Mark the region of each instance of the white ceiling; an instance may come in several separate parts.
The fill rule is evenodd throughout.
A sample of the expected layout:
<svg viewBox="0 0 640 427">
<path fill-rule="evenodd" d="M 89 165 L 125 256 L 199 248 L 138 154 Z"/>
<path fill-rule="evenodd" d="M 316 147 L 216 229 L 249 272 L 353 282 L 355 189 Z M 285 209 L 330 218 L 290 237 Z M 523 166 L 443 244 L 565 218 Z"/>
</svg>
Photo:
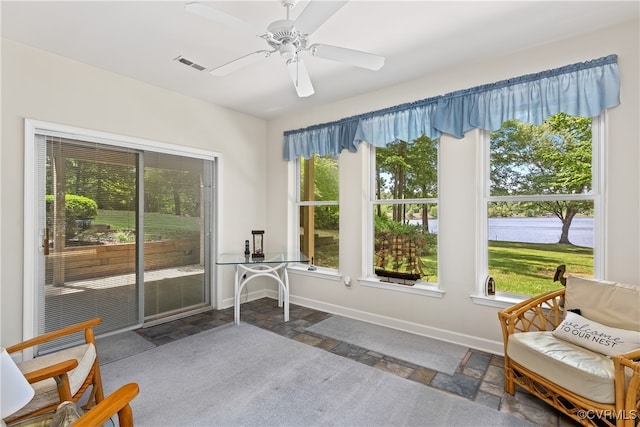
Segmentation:
<svg viewBox="0 0 640 427">
<path fill-rule="evenodd" d="M 171 1 L 1 1 L 2 37 L 49 51 L 88 64 L 219 105 L 267 119 L 295 110 L 308 108 L 420 77 L 436 71 L 487 58 L 496 57 L 638 18 L 640 2 L 582 1 L 371 1 L 353 0 L 346 4 L 311 36 L 310 42 L 341 46 L 386 56 L 385 66 L 380 71 L 371 71 L 309 56 L 304 59 L 317 93 L 309 98 L 298 98 L 283 61 L 277 54 L 225 77 L 215 77 L 206 72 L 199 72 L 173 60 L 180 55 L 206 67 L 212 68 L 244 55 L 267 47 L 265 41 L 253 35 L 222 26 L 185 10 L 185 2 Z M 264 29 L 272 21 L 285 18 L 286 11 L 277 0 L 271 1 L 209 1 L 203 2 Z M 296 17 L 308 2 L 301 0 L 292 11 L 292 18 Z"/>
</svg>

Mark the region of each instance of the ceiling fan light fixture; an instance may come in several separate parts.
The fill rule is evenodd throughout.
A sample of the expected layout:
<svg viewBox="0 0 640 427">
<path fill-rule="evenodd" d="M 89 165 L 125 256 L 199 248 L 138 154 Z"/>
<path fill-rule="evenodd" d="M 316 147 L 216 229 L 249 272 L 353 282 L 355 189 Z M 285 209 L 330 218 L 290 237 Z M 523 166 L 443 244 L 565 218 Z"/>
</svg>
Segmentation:
<svg viewBox="0 0 640 427">
<path fill-rule="evenodd" d="M 279 50 L 281 57 L 287 61 L 294 59 L 295 59 L 297 53 L 296 51 L 296 47 L 292 44 L 288 43 L 284 43 L 284 44 L 280 46 Z"/>
</svg>

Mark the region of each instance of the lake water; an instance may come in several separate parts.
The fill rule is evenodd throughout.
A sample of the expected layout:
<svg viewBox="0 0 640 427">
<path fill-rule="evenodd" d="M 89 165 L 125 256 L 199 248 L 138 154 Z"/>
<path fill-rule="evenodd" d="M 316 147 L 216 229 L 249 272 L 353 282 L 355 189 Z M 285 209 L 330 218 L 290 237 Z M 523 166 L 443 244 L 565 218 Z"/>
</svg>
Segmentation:
<svg viewBox="0 0 640 427">
<path fill-rule="evenodd" d="M 556 218 L 489 218 L 488 239 L 493 240 L 540 243 L 557 243 L 560 237 L 562 224 L 560 220 Z M 573 218 L 569 231 L 569 239 L 572 244 L 580 246 L 593 247 L 593 218 L 587 217 Z"/>
<path fill-rule="evenodd" d="M 557 218 L 553 217 L 543 218 L 489 218 L 488 237 L 491 240 L 519 242 L 542 243 L 557 243 L 561 233 L 561 221 Z M 593 247 L 593 240 L 594 236 L 593 229 L 594 225 L 592 217 L 579 217 L 573 219 L 569 233 L 569 240 L 575 245 L 589 247 Z M 430 232 L 438 233 L 438 225 L 437 220 L 429 220 L 429 226 Z M 410 223 L 419 224 L 419 221 L 412 220 Z"/>
</svg>

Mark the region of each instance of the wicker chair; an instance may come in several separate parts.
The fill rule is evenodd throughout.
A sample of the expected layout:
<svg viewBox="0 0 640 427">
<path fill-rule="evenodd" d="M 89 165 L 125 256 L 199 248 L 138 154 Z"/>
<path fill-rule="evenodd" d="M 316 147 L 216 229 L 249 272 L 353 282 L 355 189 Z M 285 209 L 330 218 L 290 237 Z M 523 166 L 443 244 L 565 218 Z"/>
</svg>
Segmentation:
<svg viewBox="0 0 640 427">
<path fill-rule="evenodd" d="M 583 425 L 629 427 L 637 426 L 640 419 L 640 349 L 610 357 L 598 354 L 589 354 L 590 351 L 561 340 L 556 340 L 552 333 L 562 322 L 565 315 L 564 299 L 569 300 L 568 290 L 564 288 L 534 297 L 503 310 L 498 313 L 504 339 L 505 389 L 509 394 L 515 394 L 516 386 L 520 387 L 539 398 Z M 581 376 L 579 370 L 585 368 L 583 363 L 586 359 L 605 367 L 609 391 L 611 398 L 604 402 L 597 401 L 584 396 L 580 387 Z M 536 336 L 549 341 L 550 347 L 557 346 L 542 358 L 542 363 L 530 363 L 528 359 L 521 356 L 519 361 L 513 360 L 513 355 L 518 354 L 515 349 L 522 339 L 531 337 L 537 339 L 531 332 L 544 331 Z M 547 365 L 555 365 L 556 370 L 575 373 L 568 374 L 569 380 L 562 381 L 559 374 L 554 377 L 540 373 L 549 369 Z M 626 316 L 633 323 L 636 318 L 638 308 L 629 310 L 625 308 L 618 316 Z M 622 304 L 638 304 L 640 299 L 632 293 L 631 300 Z M 590 382 L 584 381 L 584 390 L 593 386 Z M 604 298 L 593 306 L 607 305 Z M 566 388 L 567 383 L 571 384 L 572 391 Z M 538 341 L 536 345 L 540 345 L 543 341 Z M 541 352 L 548 350 L 540 348 Z"/>
<path fill-rule="evenodd" d="M 23 408 L 3 420 L 9 425 L 34 416 L 54 411 L 61 402 L 68 401 L 77 402 L 87 390 L 91 386 L 91 393 L 85 408 L 89 408 L 103 400 L 104 396 L 94 334 L 92 328 L 101 323 L 101 319 L 96 318 L 50 332 L 6 348 L 9 354 L 14 353 L 76 333 L 84 332 L 84 344 L 51 353 L 18 363 L 18 366 L 35 390 L 35 397 Z"/>
</svg>

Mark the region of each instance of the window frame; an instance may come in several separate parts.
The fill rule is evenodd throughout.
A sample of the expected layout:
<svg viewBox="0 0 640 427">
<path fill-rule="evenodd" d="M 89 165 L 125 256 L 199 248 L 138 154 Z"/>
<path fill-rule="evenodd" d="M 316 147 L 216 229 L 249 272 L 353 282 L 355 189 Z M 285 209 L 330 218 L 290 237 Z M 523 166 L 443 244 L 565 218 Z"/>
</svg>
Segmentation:
<svg viewBox="0 0 640 427">
<path fill-rule="evenodd" d="M 300 220 L 300 209 L 304 206 L 338 206 L 338 210 L 340 215 L 340 191 L 338 194 L 338 200 L 322 201 L 305 201 L 301 200 L 302 189 L 301 186 L 301 162 L 305 160 L 311 160 L 299 156 L 295 161 L 294 169 L 293 173 L 294 181 L 293 189 L 295 194 L 293 208 L 294 230 L 293 234 L 295 251 L 303 253 L 301 245 Z M 338 268 L 332 268 L 311 264 L 311 257 L 309 257 L 309 265 L 303 264 L 297 264 L 289 267 L 292 271 L 300 273 L 307 273 L 311 275 L 322 275 L 331 276 L 338 280 L 342 279 L 339 273 L 340 269 L 340 257 L 338 257 Z M 335 158 L 338 164 L 338 172 L 340 171 L 340 155 L 336 155 Z M 340 185 L 340 174 L 338 173 L 338 185 Z M 340 239 L 338 244 L 340 252 Z M 338 233 L 340 238 L 340 230 L 339 228 Z M 316 154 L 314 156 L 323 157 Z"/>
<path fill-rule="evenodd" d="M 592 192 L 587 195 L 576 194 L 558 195 L 490 196 L 490 131 L 481 131 L 479 139 L 479 190 L 477 223 L 478 239 L 478 258 L 476 292 L 471 295 L 473 301 L 479 304 L 497 307 L 506 307 L 511 304 L 527 299 L 530 296 L 500 292 L 496 290 L 495 295 L 486 295 L 485 284 L 488 274 L 488 203 L 497 202 L 532 200 L 546 201 L 561 200 L 586 200 L 593 201 L 594 207 L 594 236 L 593 240 L 594 274 L 595 279 L 604 277 L 605 273 L 604 254 L 605 239 L 604 235 L 605 215 L 604 204 L 606 187 L 604 182 L 605 172 L 605 142 L 607 115 L 606 111 L 598 116 L 592 117 Z"/>
<path fill-rule="evenodd" d="M 362 261 L 364 277 L 359 280 L 361 284 L 365 286 L 401 292 L 441 298 L 445 293 L 440 287 L 439 282 L 417 281 L 411 286 L 381 280 L 374 272 L 373 264 L 375 235 L 374 222 L 373 218 L 375 207 L 380 204 L 409 204 L 416 203 L 421 204 L 425 203 L 436 204 L 440 213 L 441 177 L 440 169 L 441 161 L 441 141 L 438 141 L 437 164 L 438 198 L 424 198 L 380 200 L 376 199 L 376 147 L 368 144 L 362 154 L 368 157 L 368 169 L 365 169 L 367 184 L 366 216 L 367 232 L 366 245 L 363 249 L 363 257 Z M 438 232 L 438 257 L 440 253 L 440 236 Z M 438 268 L 437 277 L 440 278 L 440 263 L 438 258 Z"/>
</svg>

